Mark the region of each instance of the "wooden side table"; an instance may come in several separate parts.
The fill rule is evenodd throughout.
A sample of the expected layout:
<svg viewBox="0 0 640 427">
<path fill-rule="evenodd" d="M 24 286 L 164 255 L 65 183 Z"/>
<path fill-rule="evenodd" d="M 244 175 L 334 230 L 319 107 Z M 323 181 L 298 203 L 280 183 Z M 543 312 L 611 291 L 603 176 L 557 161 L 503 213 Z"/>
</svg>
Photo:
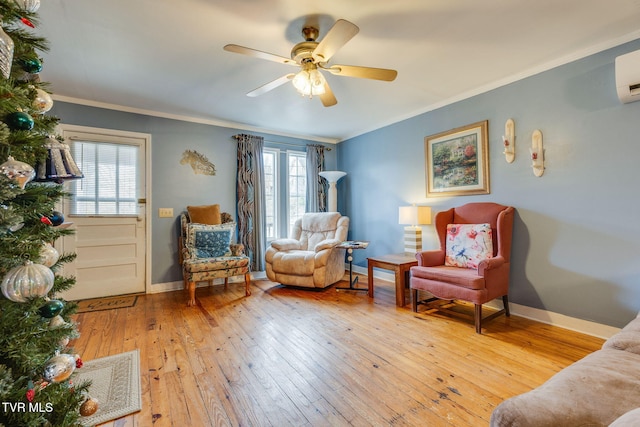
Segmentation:
<svg viewBox="0 0 640 427">
<path fill-rule="evenodd" d="M 374 290 L 373 285 L 373 268 L 375 267 L 394 271 L 395 275 L 396 297 L 396 306 L 401 307 L 405 306 L 405 286 L 409 279 L 410 268 L 419 264 L 414 256 L 402 253 L 403 254 L 391 254 L 367 258 L 368 262 L 368 280 L 369 296 L 373 297 Z"/>
</svg>

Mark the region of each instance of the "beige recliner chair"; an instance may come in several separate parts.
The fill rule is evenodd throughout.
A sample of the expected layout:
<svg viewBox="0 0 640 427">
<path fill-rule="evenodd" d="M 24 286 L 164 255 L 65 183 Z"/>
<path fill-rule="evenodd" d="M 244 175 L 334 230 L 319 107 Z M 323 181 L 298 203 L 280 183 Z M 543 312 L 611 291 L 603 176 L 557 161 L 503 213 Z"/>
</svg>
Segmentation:
<svg viewBox="0 0 640 427">
<path fill-rule="evenodd" d="M 273 240 L 267 249 L 265 257 L 267 278 L 271 281 L 287 285 L 316 288 L 323 288 L 341 280 L 345 273 L 344 256 L 344 251 L 335 247 L 347 239 L 349 223 L 349 218 L 337 212 L 327 213 L 305 213 L 302 218 L 295 221 L 291 238 Z"/>
</svg>

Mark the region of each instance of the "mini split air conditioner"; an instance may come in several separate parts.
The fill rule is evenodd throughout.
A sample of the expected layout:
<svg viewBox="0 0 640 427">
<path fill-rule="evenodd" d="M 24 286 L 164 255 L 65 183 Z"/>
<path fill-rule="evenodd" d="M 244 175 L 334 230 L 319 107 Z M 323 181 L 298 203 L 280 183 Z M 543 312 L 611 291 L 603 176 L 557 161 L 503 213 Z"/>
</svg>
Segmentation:
<svg viewBox="0 0 640 427">
<path fill-rule="evenodd" d="M 616 86 L 619 99 L 624 103 L 628 103 L 636 101 L 640 101 L 640 50 L 616 57 L 615 62 L 615 68 Z"/>
</svg>

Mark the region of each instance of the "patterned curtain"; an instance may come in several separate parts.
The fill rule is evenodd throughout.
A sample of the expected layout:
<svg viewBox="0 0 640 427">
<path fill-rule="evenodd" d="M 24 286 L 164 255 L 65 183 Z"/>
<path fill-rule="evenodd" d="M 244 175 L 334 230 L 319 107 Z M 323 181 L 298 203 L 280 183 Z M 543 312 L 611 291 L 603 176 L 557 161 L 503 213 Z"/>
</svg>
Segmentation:
<svg viewBox="0 0 640 427">
<path fill-rule="evenodd" d="M 246 253 L 251 259 L 251 271 L 265 271 L 264 257 L 266 249 L 266 217 L 263 151 L 264 141 L 263 137 L 240 134 L 233 137 L 237 140 L 237 208 L 238 226 L 239 232 L 238 241 L 245 245 Z"/>
<path fill-rule="evenodd" d="M 308 144 L 306 154 L 306 180 L 307 184 L 306 195 L 306 212 L 326 212 L 326 187 L 325 180 L 319 176 L 319 172 L 323 170 L 324 164 L 324 155 L 325 147 L 321 145 L 316 145 Z"/>
</svg>

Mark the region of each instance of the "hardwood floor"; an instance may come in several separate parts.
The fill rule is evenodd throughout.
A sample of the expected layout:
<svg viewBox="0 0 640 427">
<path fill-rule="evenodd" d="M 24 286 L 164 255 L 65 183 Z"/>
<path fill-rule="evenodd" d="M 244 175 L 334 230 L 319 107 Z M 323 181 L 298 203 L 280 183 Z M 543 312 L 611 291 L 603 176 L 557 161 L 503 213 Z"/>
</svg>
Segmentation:
<svg viewBox="0 0 640 427">
<path fill-rule="evenodd" d="M 198 306 L 186 307 L 187 293 L 177 292 L 141 296 L 134 307 L 76 315 L 81 335 L 73 345 L 85 361 L 138 348 L 141 355 L 142 411 L 102 426 L 370 426 L 486 426 L 494 407 L 508 397 L 530 390 L 564 367 L 600 347 L 603 340 L 513 316 L 500 317 L 484 325 L 482 336 L 475 333 L 473 323 L 440 315 L 411 312 L 409 304 L 403 308 L 396 307 L 394 284 L 375 280 L 375 300 L 368 298 L 365 292 L 337 291 L 331 287 L 321 291 L 292 289 L 264 280 L 252 282 L 253 295 L 245 298 L 243 284 L 230 284 L 226 293 L 221 286 L 197 289 Z"/>
</svg>

